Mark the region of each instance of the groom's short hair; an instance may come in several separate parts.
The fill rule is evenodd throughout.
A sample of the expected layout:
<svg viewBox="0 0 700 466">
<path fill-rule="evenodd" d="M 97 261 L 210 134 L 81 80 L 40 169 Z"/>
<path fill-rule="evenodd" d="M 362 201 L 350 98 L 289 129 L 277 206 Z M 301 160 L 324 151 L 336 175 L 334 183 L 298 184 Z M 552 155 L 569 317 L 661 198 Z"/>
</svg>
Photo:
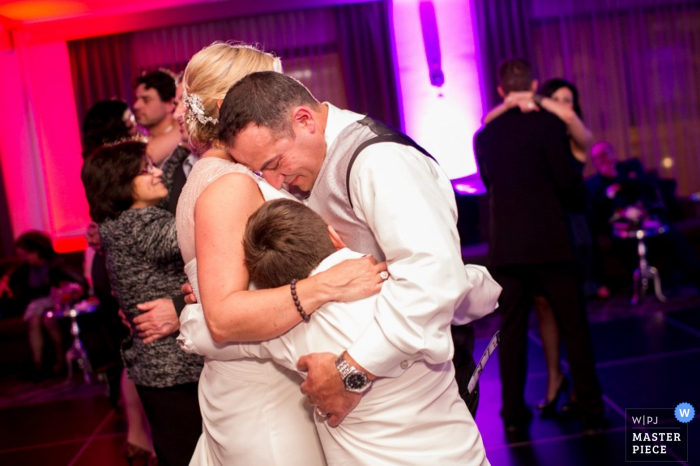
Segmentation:
<svg viewBox="0 0 700 466">
<path fill-rule="evenodd" d="M 276 138 L 284 136 L 294 139 L 295 135 L 291 120 L 292 111 L 295 107 L 304 106 L 319 109 L 321 104 L 302 83 L 290 76 L 274 71 L 259 71 L 247 75 L 231 86 L 222 102 L 219 110 L 218 139 L 228 146 L 233 148 L 239 134 L 251 125 L 269 129 Z"/>
<path fill-rule="evenodd" d="M 326 224 L 320 216 L 302 203 L 286 199 L 280 199 L 267 202 L 260 207 L 248 220 L 243 240 L 245 263 L 250 275 L 250 279 L 260 288 L 272 288 L 289 284 L 292 280 L 306 278 L 322 261 L 336 250 L 330 238 Z"/>
</svg>

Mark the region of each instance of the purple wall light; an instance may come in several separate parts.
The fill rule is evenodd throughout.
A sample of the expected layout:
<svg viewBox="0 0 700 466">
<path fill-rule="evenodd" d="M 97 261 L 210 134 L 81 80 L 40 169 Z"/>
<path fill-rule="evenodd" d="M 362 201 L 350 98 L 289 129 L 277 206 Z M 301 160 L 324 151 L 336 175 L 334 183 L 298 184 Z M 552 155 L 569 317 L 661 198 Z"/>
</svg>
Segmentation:
<svg viewBox="0 0 700 466">
<path fill-rule="evenodd" d="M 441 0 L 437 2 L 422 0 L 394 0 L 392 5 L 394 36 L 399 85 L 403 111 L 404 130 L 435 157 L 452 180 L 473 174 L 477 171 L 472 144 L 473 134 L 481 127 L 482 109 L 478 63 L 470 0 Z M 416 34 L 419 29 L 423 34 Z"/>
</svg>

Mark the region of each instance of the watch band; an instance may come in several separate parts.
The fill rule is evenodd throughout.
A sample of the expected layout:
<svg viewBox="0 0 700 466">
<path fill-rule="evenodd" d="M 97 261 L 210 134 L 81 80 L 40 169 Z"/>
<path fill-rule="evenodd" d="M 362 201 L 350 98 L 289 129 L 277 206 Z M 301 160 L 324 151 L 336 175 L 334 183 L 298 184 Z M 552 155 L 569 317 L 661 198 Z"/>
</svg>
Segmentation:
<svg viewBox="0 0 700 466">
<path fill-rule="evenodd" d="M 372 382 L 366 373 L 354 367 L 347 362 L 344 357 L 345 352 L 336 359 L 335 364 L 346 390 L 355 393 L 363 393 L 371 387 Z"/>
<path fill-rule="evenodd" d="M 346 380 L 345 379 L 352 371 L 357 369 L 351 366 L 344 358 L 342 353 L 336 360 L 335 364 L 340 374 L 342 380 Z"/>
</svg>

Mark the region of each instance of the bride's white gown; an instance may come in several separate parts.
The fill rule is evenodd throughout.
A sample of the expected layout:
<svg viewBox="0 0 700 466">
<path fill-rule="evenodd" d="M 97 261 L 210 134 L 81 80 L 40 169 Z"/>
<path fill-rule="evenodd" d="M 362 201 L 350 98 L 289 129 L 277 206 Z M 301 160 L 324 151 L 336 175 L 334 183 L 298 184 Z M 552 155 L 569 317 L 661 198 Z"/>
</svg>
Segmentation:
<svg viewBox="0 0 700 466">
<path fill-rule="evenodd" d="M 320 466 L 326 464 L 314 425 L 311 411 L 299 389 L 301 381 L 299 376 L 270 361 L 251 359 L 217 360 L 216 350 L 204 355 L 205 361 L 199 384 L 199 399 L 203 420 L 203 432 L 191 461 L 190 465 Z M 179 245 L 186 265 L 185 271 L 199 301 L 194 234 L 194 209 L 197 198 L 211 182 L 229 173 L 243 173 L 256 180 L 266 201 L 286 196 L 255 176 L 244 166 L 214 157 L 205 157 L 194 165 L 180 198 L 176 215 Z M 180 319 L 183 323 L 179 339 L 185 348 L 188 342 L 211 338 L 202 318 L 200 304 L 185 307 Z M 206 279 L 225 280 L 224 276 Z M 211 341 L 210 347 L 218 346 Z"/>
</svg>

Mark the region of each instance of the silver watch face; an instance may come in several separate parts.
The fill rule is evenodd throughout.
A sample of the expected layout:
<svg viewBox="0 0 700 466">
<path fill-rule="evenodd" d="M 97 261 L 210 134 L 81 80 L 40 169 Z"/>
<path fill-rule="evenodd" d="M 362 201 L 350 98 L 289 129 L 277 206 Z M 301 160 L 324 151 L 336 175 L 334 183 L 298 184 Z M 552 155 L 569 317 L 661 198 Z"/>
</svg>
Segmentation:
<svg viewBox="0 0 700 466">
<path fill-rule="evenodd" d="M 368 386 L 370 382 L 369 378 L 364 374 L 360 372 L 355 372 L 350 374 L 349 374 L 345 380 L 345 385 L 347 390 L 356 392 L 360 392 L 364 390 Z"/>
</svg>

